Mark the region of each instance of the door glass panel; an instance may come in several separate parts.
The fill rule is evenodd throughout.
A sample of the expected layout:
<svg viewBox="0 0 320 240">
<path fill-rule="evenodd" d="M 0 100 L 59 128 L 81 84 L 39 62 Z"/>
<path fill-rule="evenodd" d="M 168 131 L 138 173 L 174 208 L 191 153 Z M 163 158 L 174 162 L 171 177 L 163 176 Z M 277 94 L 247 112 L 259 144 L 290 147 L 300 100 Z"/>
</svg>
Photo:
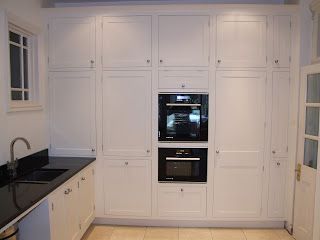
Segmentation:
<svg viewBox="0 0 320 240">
<path fill-rule="evenodd" d="M 307 80 L 307 103 L 320 103 L 320 73 L 316 73 L 318 74 L 312 74 L 308 75 Z"/>
<path fill-rule="evenodd" d="M 306 120 L 305 133 L 309 135 L 316 136 L 320 135 L 319 134 L 319 108 L 315 107 L 307 107 L 306 110 Z"/>
<path fill-rule="evenodd" d="M 303 164 L 312 168 L 317 169 L 317 164 L 318 146 L 318 141 L 309 139 L 305 139 L 304 148 L 304 159 Z"/>
</svg>

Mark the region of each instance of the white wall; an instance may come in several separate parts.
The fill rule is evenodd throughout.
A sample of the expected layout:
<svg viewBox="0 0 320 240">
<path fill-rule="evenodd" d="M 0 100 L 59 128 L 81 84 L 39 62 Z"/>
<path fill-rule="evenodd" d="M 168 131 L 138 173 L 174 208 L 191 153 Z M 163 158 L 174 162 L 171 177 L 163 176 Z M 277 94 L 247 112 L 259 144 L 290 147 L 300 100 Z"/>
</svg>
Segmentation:
<svg viewBox="0 0 320 240">
<path fill-rule="evenodd" d="M 16 148 L 17 158 L 43 149 L 48 147 L 48 136 L 47 117 L 46 110 L 22 112 L 14 112 L 8 113 L 6 104 L 8 95 L 7 94 L 7 81 L 10 81 L 4 77 L 4 64 L 0 64 L 0 68 L 0 147 L 0 165 L 4 165 L 8 159 L 9 161 L 9 148 L 10 142 L 14 137 L 21 136 L 25 137 L 30 141 L 31 147 L 31 151 L 27 151 L 25 146 L 21 143 L 17 144 Z M 0 10 L 6 10 L 11 13 L 32 24 L 40 27 L 40 29 L 44 29 L 41 13 L 42 0 L 0 0 Z M 45 105 L 47 78 L 46 67 L 46 54 L 44 36 L 41 30 L 39 38 L 39 74 L 41 101 L 44 105 L 44 109 L 46 109 Z M 0 63 L 4 61 L 10 61 L 2 54 L 0 57 Z M 0 34 L 0 40 L 1 46 L 5 40 Z"/>
<path fill-rule="evenodd" d="M 312 40 L 313 25 L 312 20 L 312 15 L 309 6 L 312 1 L 313 0 L 300 0 L 299 6 L 300 5 L 301 26 L 301 35 L 300 54 L 301 66 L 303 66 L 311 64 Z"/>
</svg>

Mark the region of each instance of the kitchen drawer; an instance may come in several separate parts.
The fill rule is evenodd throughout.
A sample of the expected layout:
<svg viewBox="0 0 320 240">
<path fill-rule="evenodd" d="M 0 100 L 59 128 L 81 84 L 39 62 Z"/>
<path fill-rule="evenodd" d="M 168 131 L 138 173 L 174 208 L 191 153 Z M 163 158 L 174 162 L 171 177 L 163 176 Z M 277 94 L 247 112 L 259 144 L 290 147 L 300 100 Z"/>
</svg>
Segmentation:
<svg viewBox="0 0 320 240">
<path fill-rule="evenodd" d="M 208 71 L 173 71 L 170 70 L 166 71 L 159 71 L 159 85 L 158 85 L 160 89 L 208 89 L 209 85 L 209 75 Z"/>
<path fill-rule="evenodd" d="M 180 186 L 160 186 L 158 190 L 158 212 L 159 216 L 164 217 L 206 217 L 206 187 L 200 185 L 194 186 L 190 186 L 182 185 Z"/>
</svg>

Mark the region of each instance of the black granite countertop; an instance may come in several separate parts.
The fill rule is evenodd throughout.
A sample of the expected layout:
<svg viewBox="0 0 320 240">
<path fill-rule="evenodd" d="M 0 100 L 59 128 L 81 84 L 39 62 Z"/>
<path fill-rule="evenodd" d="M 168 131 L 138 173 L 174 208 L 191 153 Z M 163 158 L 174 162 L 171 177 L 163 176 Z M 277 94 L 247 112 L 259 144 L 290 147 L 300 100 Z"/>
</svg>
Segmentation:
<svg viewBox="0 0 320 240">
<path fill-rule="evenodd" d="M 67 171 L 50 182 L 45 184 L 19 183 L 15 181 L 4 183 L 0 186 L 0 230 L 13 220 L 26 211 L 34 205 L 67 181 L 84 168 L 94 161 L 95 161 L 95 158 L 66 157 L 47 157 L 46 165 L 42 164 L 41 168 L 60 169 L 68 169 Z"/>
</svg>

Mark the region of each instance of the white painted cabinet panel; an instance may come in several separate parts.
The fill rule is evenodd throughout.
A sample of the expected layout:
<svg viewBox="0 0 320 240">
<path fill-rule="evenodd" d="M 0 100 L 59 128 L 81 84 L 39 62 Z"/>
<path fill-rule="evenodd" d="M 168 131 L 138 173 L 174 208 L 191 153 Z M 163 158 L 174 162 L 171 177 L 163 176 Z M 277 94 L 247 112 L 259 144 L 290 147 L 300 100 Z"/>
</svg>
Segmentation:
<svg viewBox="0 0 320 240">
<path fill-rule="evenodd" d="M 151 160 L 107 160 L 105 163 L 105 175 L 104 179 L 105 197 L 105 215 L 124 216 L 150 216 L 151 212 Z"/>
<path fill-rule="evenodd" d="M 166 70 L 164 71 L 159 71 L 159 88 L 162 89 L 208 89 L 209 85 L 209 75 L 208 71 L 176 71 Z"/>
<path fill-rule="evenodd" d="M 151 43 L 152 39 L 151 26 L 151 16 L 120 16 L 116 17 L 104 17 L 103 20 L 103 67 L 138 67 L 151 66 L 151 49 L 152 45 Z"/>
<path fill-rule="evenodd" d="M 268 215 L 269 217 L 278 218 L 284 218 L 285 216 L 284 209 L 285 211 L 285 206 L 286 184 L 287 171 L 286 160 L 288 159 L 273 159 L 270 164 L 269 186 L 268 207 Z"/>
<path fill-rule="evenodd" d="M 274 16 L 273 32 L 274 36 L 273 43 L 273 58 L 274 56 L 273 63 L 274 67 L 290 67 L 291 47 L 291 17 L 289 16 Z"/>
<path fill-rule="evenodd" d="M 151 144 L 151 72 L 147 71 L 105 71 L 103 75 L 103 151 L 104 155 L 113 156 L 150 156 Z"/>
<path fill-rule="evenodd" d="M 95 72 L 51 72 L 49 77 L 50 95 L 51 143 L 50 151 L 54 155 L 91 156 L 95 155 Z"/>
<path fill-rule="evenodd" d="M 216 120 L 216 148 L 214 178 L 214 217 L 259 217 L 261 213 L 262 173 L 264 151 L 265 113 L 266 79 L 266 72 L 258 72 L 224 71 L 217 73 L 216 82 L 216 108 L 215 112 Z"/>
<path fill-rule="evenodd" d="M 290 87 L 290 72 L 273 72 L 273 81 L 272 102 L 273 100 L 272 107 L 272 130 L 271 143 L 272 157 L 280 158 L 283 157 L 285 158 L 288 157 L 288 137 L 289 115 L 289 109 Z"/>
<path fill-rule="evenodd" d="M 49 25 L 49 68 L 53 69 L 58 68 L 90 68 L 95 67 L 95 40 L 95 18 L 93 17 L 82 18 L 55 18 L 50 20 Z"/>
<path fill-rule="evenodd" d="M 158 192 L 158 215 L 162 217 L 206 217 L 206 186 L 188 186 L 182 185 L 180 186 L 160 186 Z"/>
<path fill-rule="evenodd" d="M 216 47 L 217 51 L 217 67 L 266 67 L 267 54 L 266 52 L 267 46 L 266 40 L 267 40 L 266 28 L 267 20 L 266 16 L 245 16 L 225 15 L 217 16 L 217 43 Z"/>
<path fill-rule="evenodd" d="M 66 240 L 67 233 L 66 224 L 65 212 L 64 197 L 64 189 L 61 189 L 52 195 L 48 200 L 50 209 L 49 213 L 50 219 L 50 236 L 51 236 L 50 240 Z"/>
<path fill-rule="evenodd" d="M 209 44 L 210 40 L 209 33 L 210 16 L 195 16 L 181 15 L 179 16 L 159 16 L 159 30 L 158 28 L 159 36 L 159 66 L 208 66 L 209 60 Z"/>
</svg>

